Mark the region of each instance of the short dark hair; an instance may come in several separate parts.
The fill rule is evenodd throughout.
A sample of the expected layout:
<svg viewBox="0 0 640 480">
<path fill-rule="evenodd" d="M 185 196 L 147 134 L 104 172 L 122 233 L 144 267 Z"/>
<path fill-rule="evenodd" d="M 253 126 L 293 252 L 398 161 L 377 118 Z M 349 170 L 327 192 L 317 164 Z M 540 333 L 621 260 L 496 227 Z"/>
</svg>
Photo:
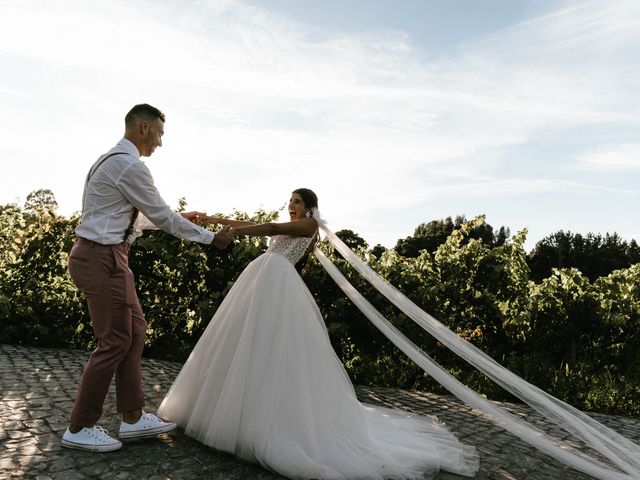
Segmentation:
<svg viewBox="0 0 640 480">
<path fill-rule="evenodd" d="M 318 198 L 316 194 L 311 190 L 307 188 L 299 188 L 292 192 L 300 195 L 304 203 L 305 207 L 309 209 L 318 207 Z"/>
<path fill-rule="evenodd" d="M 128 127 L 133 126 L 136 120 L 140 119 L 149 120 L 153 120 L 159 118 L 163 122 L 165 122 L 165 115 L 157 108 L 145 103 L 136 105 L 126 114 L 125 119 L 125 126 Z"/>
</svg>

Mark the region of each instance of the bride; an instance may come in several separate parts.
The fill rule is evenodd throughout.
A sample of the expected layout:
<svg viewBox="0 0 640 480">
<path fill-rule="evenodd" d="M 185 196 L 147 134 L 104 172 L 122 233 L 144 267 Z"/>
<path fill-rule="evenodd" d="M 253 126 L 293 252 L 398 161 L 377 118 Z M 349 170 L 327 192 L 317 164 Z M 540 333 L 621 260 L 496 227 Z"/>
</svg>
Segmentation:
<svg viewBox="0 0 640 480">
<path fill-rule="evenodd" d="M 316 195 L 310 189 L 297 189 L 292 194 L 288 206 L 291 222 L 256 224 L 213 217 L 206 217 L 207 222 L 229 225 L 234 235 L 272 236 L 267 251 L 246 267 L 215 314 L 160 406 L 158 414 L 182 426 L 186 434 L 216 449 L 228 452 L 293 479 L 422 479 L 440 469 L 472 477 L 479 467 L 475 448 L 463 445 L 434 417 L 411 416 L 405 412 L 359 403 L 345 370 L 333 350 L 320 312 L 296 269 L 303 264 L 318 239 L 318 203 Z"/>
</svg>

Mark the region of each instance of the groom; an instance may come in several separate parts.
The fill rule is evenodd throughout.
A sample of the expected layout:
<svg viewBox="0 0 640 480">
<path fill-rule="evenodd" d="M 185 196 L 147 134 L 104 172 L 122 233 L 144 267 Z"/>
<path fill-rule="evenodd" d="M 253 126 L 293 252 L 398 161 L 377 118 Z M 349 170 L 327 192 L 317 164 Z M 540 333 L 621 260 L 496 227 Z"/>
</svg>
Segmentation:
<svg viewBox="0 0 640 480">
<path fill-rule="evenodd" d="M 165 116 L 160 110 L 147 104 L 133 106 L 125 117 L 125 134 L 115 147 L 98 159 L 91 168 L 85 181 L 81 222 L 76 230 L 77 238 L 69 256 L 69 272 L 75 284 L 86 298 L 94 333 L 99 343 L 85 366 L 67 429 L 60 444 L 64 447 L 103 452 L 119 449 L 122 443 L 96 424 L 102 414 L 103 404 L 111 382 L 115 374 L 117 408 L 122 414 L 119 438 L 139 438 L 173 430 L 176 426 L 143 411 L 144 399 L 141 376 L 141 361 L 146 324 L 135 289 L 134 278 L 128 264 L 129 245 L 136 236 L 131 233 L 139 211 L 158 228 L 185 239 L 224 248 L 233 239 L 225 230 L 215 234 L 195 224 L 202 214 L 198 212 L 176 213 L 164 202 L 155 186 L 151 173 L 139 157 L 150 156 L 163 142 Z"/>
</svg>

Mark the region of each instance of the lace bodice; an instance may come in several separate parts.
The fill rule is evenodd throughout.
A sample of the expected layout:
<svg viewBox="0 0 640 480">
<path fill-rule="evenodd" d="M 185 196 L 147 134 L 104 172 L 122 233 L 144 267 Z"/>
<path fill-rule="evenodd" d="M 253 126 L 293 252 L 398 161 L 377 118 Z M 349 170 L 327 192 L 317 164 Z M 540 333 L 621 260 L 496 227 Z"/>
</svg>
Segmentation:
<svg viewBox="0 0 640 480">
<path fill-rule="evenodd" d="M 303 257 L 312 240 L 312 237 L 297 237 L 284 235 L 272 236 L 266 253 L 276 253 L 282 255 L 290 261 L 294 265 Z"/>
</svg>

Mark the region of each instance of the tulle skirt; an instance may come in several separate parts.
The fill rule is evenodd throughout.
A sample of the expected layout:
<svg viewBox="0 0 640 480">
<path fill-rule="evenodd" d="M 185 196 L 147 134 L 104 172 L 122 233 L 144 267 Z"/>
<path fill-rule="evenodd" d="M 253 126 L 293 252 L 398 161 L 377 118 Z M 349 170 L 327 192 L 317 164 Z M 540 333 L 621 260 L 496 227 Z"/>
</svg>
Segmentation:
<svg viewBox="0 0 640 480">
<path fill-rule="evenodd" d="M 211 321 L 160 406 L 159 415 L 183 427 L 186 434 L 213 448 L 231 453 L 293 479 L 422 479 L 441 469 L 464 475 L 472 475 L 479 469 L 475 448 L 462 445 L 435 417 L 413 416 L 401 411 L 361 404 L 357 399 L 351 382 L 331 346 L 323 320 L 310 292 L 288 260 L 276 253 L 265 253 L 250 264 L 240 276 Z"/>
</svg>

